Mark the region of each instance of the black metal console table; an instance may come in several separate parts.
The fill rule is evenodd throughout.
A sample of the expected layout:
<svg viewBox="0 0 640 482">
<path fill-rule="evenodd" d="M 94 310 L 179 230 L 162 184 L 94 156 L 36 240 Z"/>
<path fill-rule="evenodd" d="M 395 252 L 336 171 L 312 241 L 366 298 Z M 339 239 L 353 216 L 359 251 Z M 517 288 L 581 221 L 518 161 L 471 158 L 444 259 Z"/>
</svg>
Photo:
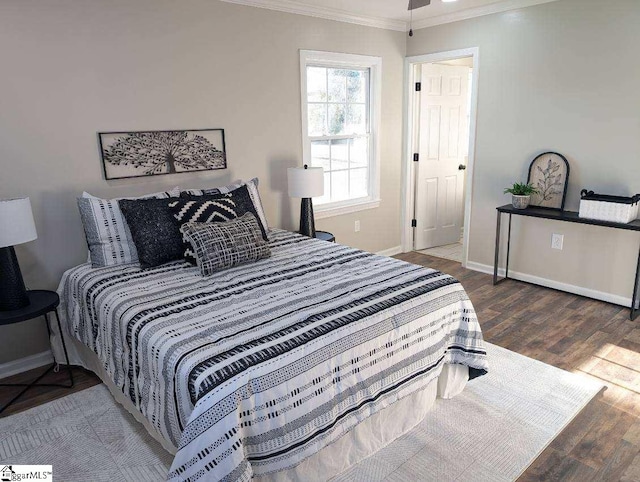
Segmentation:
<svg viewBox="0 0 640 482">
<path fill-rule="evenodd" d="M 578 212 L 570 211 L 559 211 L 541 208 L 530 207 L 525 209 L 516 209 L 510 204 L 497 208 L 497 220 L 495 250 L 493 284 L 495 285 L 503 281 L 508 278 L 512 215 L 518 215 L 552 220 L 620 229 L 640 232 L 640 219 L 635 220 L 630 223 L 625 224 L 593 220 L 578 217 Z M 509 218 L 505 275 L 503 279 L 498 279 L 498 272 L 500 245 L 501 223 L 502 214 L 508 214 Z M 639 252 L 631 305 L 630 310 L 630 319 L 634 321 L 640 312 L 640 294 L 639 290 L 640 278 L 640 250 Z"/>
</svg>

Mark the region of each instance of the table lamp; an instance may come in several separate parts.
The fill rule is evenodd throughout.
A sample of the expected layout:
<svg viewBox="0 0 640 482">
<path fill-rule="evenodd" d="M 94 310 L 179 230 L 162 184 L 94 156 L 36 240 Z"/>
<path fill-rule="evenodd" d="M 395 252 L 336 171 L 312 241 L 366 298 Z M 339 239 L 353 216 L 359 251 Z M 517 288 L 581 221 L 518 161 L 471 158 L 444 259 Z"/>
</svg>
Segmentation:
<svg viewBox="0 0 640 482">
<path fill-rule="evenodd" d="M 313 238 L 316 235 L 312 201 L 311 197 L 318 197 L 324 195 L 324 173 L 322 167 L 314 167 L 310 168 L 306 165 L 302 168 L 288 168 L 288 192 L 290 197 L 296 197 L 301 198 L 300 226 L 299 231 L 302 234 Z"/>
<path fill-rule="evenodd" d="M 35 240 L 37 235 L 29 198 L 19 198 L 15 199 L 0 200 L 0 311 L 11 311 L 29 306 L 29 301 L 15 251 L 13 246 Z"/>
</svg>

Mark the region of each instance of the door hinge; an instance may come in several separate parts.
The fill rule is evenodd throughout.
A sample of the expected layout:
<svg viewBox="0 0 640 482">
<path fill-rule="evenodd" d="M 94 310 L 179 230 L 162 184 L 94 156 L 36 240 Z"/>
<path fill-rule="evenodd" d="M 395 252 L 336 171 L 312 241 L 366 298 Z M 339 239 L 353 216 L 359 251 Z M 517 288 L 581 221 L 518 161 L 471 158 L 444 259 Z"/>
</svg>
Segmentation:
<svg viewBox="0 0 640 482">
<path fill-rule="evenodd" d="M 415 162 L 419 162 L 419 153 L 414 153 L 413 156 L 413 161 Z"/>
<path fill-rule="evenodd" d="M 415 91 L 421 91 L 421 82 L 416 82 L 415 85 Z"/>
<path fill-rule="evenodd" d="M 417 227 L 417 221 L 416 219 L 412 219 L 411 223 L 411 227 Z"/>
</svg>

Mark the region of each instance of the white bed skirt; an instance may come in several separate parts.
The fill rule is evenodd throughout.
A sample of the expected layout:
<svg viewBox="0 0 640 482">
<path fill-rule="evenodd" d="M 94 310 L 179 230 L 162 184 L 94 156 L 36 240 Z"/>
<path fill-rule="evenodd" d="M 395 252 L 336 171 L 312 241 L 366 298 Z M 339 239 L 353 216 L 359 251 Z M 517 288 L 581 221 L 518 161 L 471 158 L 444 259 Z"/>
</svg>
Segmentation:
<svg viewBox="0 0 640 482">
<path fill-rule="evenodd" d="M 288 470 L 253 478 L 260 482 L 327 481 L 373 454 L 409 431 L 421 422 L 432 407 L 436 397 L 451 398 L 462 392 L 468 380 L 468 366 L 456 365 L 444 365 L 439 377 L 422 390 L 414 393 L 366 419 L 338 440 L 324 448 L 295 467 Z M 93 372 L 102 380 L 116 400 L 140 422 L 154 439 L 158 441 L 169 453 L 176 454 L 176 448 L 155 429 L 135 407 L 133 403 L 113 383 L 103 368 L 97 355 L 76 339 L 67 335 L 65 338 L 71 364 L 79 365 Z M 52 339 L 55 353 L 60 353 L 58 336 L 54 332 Z"/>
<path fill-rule="evenodd" d="M 326 481 L 340 474 L 373 454 L 417 426 L 431 409 L 437 396 L 441 398 L 451 398 L 463 390 L 468 379 L 468 367 L 461 365 L 445 365 L 439 379 L 431 383 L 424 389 L 400 400 L 363 421 L 335 442 L 327 446 L 292 469 L 253 479 L 260 482 L 273 482 Z"/>
</svg>

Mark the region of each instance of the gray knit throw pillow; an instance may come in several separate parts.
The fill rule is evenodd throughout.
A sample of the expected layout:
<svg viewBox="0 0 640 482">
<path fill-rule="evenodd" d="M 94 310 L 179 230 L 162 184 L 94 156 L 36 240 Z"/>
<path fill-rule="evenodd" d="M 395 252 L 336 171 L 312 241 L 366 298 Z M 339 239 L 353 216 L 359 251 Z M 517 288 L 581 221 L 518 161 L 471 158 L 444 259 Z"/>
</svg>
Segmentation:
<svg viewBox="0 0 640 482">
<path fill-rule="evenodd" d="M 189 222 L 182 225 L 180 229 L 191 245 L 198 265 L 203 276 L 209 276 L 218 271 L 242 264 L 256 261 L 260 259 L 269 257 L 271 253 L 268 242 L 263 239 L 261 229 L 258 221 L 252 213 L 248 212 L 242 216 L 225 222 L 203 223 Z"/>
</svg>

